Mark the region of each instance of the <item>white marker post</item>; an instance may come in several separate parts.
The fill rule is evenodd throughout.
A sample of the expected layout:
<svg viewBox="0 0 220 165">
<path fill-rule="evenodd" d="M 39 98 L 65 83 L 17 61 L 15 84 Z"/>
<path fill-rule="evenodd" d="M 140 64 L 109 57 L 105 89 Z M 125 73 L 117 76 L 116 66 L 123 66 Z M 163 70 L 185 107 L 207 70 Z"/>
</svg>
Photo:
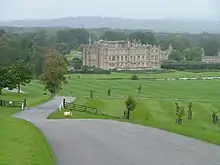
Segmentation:
<svg viewBox="0 0 220 165">
<path fill-rule="evenodd" d="M 21 106 L 22 110 L 24 109 L 24 105 L 23 101 Z"/>
<path fill-rule="evenodd" d="M 61 111 L 63 109 L 62 102 L 59 106 L 59 111 Z"/>
</svg>

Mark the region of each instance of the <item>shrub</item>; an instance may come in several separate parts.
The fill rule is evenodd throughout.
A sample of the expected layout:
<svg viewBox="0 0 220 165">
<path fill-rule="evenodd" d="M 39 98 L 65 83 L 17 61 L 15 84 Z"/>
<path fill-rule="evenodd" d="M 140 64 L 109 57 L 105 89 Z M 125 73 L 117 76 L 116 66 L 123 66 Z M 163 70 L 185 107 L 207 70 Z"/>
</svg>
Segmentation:
<svg viewBox="0 0 220 165">
<path fill-rule="evenodd" d="M 101 68 L 97 68 L 91 69 L 85 68 L 81 70 L 75 70 L 69 71 L 69 74 L 111 74 L 111 71 L 102 69 Z"/>
<path fill-rule="evenodd" d="M 137 75 L 132 75 L 132 80 L 139 80 L 139 79 Z"/>
<path fill-rule="evenodd" d="M 130 95 L 125 102 L 126 108 L 127 109 L 127 113 L 124 114 L 126 114 L 126 118 L 129 119 L 130 119 L 130 115 L 131 111 L 135 110 L 135 109 L 137 105 L 137 103 Z"/>
</svg>

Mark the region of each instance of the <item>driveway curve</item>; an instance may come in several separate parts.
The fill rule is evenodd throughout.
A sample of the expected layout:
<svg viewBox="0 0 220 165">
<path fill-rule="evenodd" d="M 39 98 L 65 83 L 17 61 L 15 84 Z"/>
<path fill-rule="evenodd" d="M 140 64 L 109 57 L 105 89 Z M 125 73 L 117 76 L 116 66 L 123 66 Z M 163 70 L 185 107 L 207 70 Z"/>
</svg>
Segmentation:
<svg viewBox="0 0 220 165">
<path fill-rule="evenodd" d="M 220 147 L 183 136 L 156 129 L 133 124 L 109 120 L 93 120 L 88 119 L 66 120 L 62 119 L 60 120 L 46 119 L 48 115 L 57 109 L 63 98 L 64 97 L 56 97 L 52 100 L 35 108 L 34 108 L 15 114 L 14 117 L 21 118 L 31 122 L 41 129 L 51 145 L 57 158 L 58 165 L 220 165 Z M 75 98 L 65 97 L 67 101 L 71 102 L 75 100 Z"/>
</svg>

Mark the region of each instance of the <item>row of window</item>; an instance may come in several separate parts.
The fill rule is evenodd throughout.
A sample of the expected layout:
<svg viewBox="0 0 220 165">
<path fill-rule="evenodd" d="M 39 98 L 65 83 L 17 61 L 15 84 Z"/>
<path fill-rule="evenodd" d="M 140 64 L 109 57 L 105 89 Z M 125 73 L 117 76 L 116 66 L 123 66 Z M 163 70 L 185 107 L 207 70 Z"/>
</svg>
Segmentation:
<svg viewBox="0 0 220 165">
<path fill-rule="evenodd" d="M 109 63 L 109 66 L 112 67 L 126 67 L 130 66 L 135 67 L 157 67 L 160 66 L 156 63 L 128 63 L 130 64 L 122 63 Z"/>
<path fill-rule="evenodd" d="M 202 61 L 206 62 L 219 63 L 220 61 L 220 60 L 208 59 L 206 59 Z"/>
<path fill-rule="evenodd" d="M 161 52 L 160 49 L 107 49 L 107 52 L 115 54 L 122 54 L 120 53 L 129 54 L 127 53 L 132 54 L 130 53 L 136 54 L 145 53 L 143 52 L 152 53 L 159 53 Z M 89 50 L 87 52 L 89 55 L 89 53 L 93 53 L 98 54 L 98 50 L 96 48 L 95 50 L 93 49 Z M 101 52 L 100 50 L 100 54 L 102 52 L 106 52 L 106 50 L 102 50 Z"/>
<path fill-rule="evenodd" d="M 159 53 L 160 51 L 160 49 L 108 49 L 108 52 L 115 53 L 115 54 L 120 53 L 127 53 L 125 54 L 132 53 L 136 53 L 136 54 L 145 52 L 152 53 Z"/>
<path fill-rule="evenodd" d="M 111 56 L 109 57 L 109 61 L 127 61 L 128 59 L 132 61 L 136 61 L 147 60 L 151 59 L 149 60 L 159 60 L 159 56 L 157 54 L 156 56 L 152 55 L 150 56 Z M 129 57 L 131 58 L 128 58 Z"/>
</svg>

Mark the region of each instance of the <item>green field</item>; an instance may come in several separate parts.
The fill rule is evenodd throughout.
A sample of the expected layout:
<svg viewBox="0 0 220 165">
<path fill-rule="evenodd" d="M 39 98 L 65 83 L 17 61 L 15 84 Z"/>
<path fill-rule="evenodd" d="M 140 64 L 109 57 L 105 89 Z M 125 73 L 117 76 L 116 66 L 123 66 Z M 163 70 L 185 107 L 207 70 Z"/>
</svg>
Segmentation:
<svg viewBox="0 0 220 165">
<path fill-rule="evenodd" d="M 163 81 L 131 80 L 127 79 L 117 80 L 109 80 L 104 78 L 112 78 L 119 77 L 130 78 L 132 75 L 117 73 L 117 74 L 105 75 L 81 75 L 81 79 L 77 79 L 77 75 L 73 75 L 69 81 L 64 87 L 60 94 L 63 95 L 72 95 L 77 97 L 76 105 L 77 104 L 85 105 L 97 108 L 101 112 L 118 117 L 122 117 L 125 109 L 125 98 L 129 95 L 133 96 L 137 101 L 138 103 L 136 110 L 132 113 L 130 122 L 151 126 L 186 135 L 190 136 L 214 143 L 220 144 L 220 124 L 213 125 L 211 115 L 213 110 L 220 109 L 220 103 L 219 99 L 220 93 L 218 89 L 220 82 L 219 80 L 210 80 L 170 81 Z M 192 100 L 194 113 L 193 114 L 193 121 L 184 120 L 184 125 L 181 126 L 174 124 L 175 118 L 175 112 L 176 108 L 174 103 L 177 102 L 186 108 Z M 142 74 L 137 77 L 183 77 L 206 76 L 220 76 L 219 72 L 192 73 L 188 72 L 174 72 L 176 73 L 156 74 Z M 73 118 L 99 118 L 101 117 L 80 112 L 74 112 Z M 63 113 L 57 111 L 49 117 L 51 118 L 63 118 Z M 88 98 L 91 88 L 94 92 L 94 99 Z M 109 98 L 107 92 L 108 88 L 112 88 L 112 96 Z M 142 85 L 142 90 L 140 95 L 137 88 L 140 84 Z M 177 98 L 187 99 L 188 100 L 176 101 Z"/>
<path fill-rule="evenodd" d="M 0 164 L 5 165 L 41 165 L 39 164 L 56 165 L 56 160 L 53 154 L 49 145 L 39 129 L 34 126 L 30 123 L 26 121 L 20 119 L 16 119 L 10 116 L 11 115 L 16 112 L 18 112 L 21 110 L 18 108 L 6 108 L 0 107 Z M 12 100 L 23 100 L 25 97 L 27 100 L 28 106 L 34 106 L 42 103 L 48 100 L 49 97 L 43 95 L 44 87 L 34 80 L 31 84 L 21 88 L 27 93 L 23 94 L 11 93 L 3 91 L 3 95 L 0 96 L 1 99 Z"/>
</svg>

